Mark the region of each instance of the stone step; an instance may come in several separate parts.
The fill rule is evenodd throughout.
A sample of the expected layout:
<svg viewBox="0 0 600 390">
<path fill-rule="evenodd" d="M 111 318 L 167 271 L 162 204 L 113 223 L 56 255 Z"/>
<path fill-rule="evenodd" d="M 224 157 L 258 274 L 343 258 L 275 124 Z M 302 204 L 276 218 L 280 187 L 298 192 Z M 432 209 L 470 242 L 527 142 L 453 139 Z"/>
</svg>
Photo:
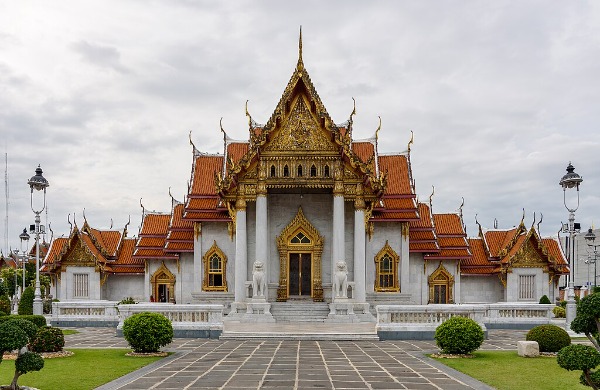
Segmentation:
<svg viewBox="0 0 600 390">
<path fill-rule="evenodd" d="M 375 341 L 379 341 L 378 334 L 348 333 L 275 333 L 263 333 L 241 332 L 223 332 L 219 339 L 222 340 L 292 340 L 319 341 L 325 341 L 329 340 L 342 341 L 365 341 L 370 340 Z"/>
<path fill-rule="evenodd" d="M 322 322 L 329 316 L 329 305 L 326 303 L 304 302 L 295 302 L 272 302 L 270 311 L 277 322 Z"/>
</svg>

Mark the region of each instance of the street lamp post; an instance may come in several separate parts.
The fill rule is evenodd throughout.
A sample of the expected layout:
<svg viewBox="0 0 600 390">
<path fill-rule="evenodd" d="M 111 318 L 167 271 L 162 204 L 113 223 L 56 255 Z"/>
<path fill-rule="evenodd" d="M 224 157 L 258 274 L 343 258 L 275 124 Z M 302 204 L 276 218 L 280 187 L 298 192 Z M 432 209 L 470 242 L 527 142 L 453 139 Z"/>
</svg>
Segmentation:
<svg viewBox="0 0 600 390">
<path fill-rule="evenodd" d="M 36 273 L 35 287 L 33 307 L 33 315 L 43 315 L 43 304 L 41 296 L 39 273 L 39 253 L 40 247 L 39 240 L 41 231 L 40 230 L 40 224 L 41 220 L 40 215 L 46 207 L 46 189 L 49 185 L 49 183 L 42 175 L 43 171 L 39 165 L 35 171 L 35 175 L 29 179 L 28 183 L 31 190 L 31 208 L 35 215 L 35 229 L 36 251 L 36 261 L 35 265 Z M 33 195 L 34 189 L 37 191 L 43 191 L 43 203 L 40 210 L 36 210 L 33 205 Z"/>
<path fill-rule="evenodd" d="M 562 177 L 559 183 L 563 189 L 563 199 L 565 208 L 569 211 L 569 219 L 568 230 L 563 229 L 564 232 L 569 234 L 569 243 L 567 257 L 569 264 L 569 276 L 567 291 L 566 325 L 567 331 L 570 331 L 570 325 L 575 316 L 576 306 L 575 302 L 574 281 L 574 257 L 571 253 L 572 251 L 574 234 L 579 231 L 575 226 L 575 212 L 579 206 L 579 185 L 583 180 L 576 172 L 575 174 L 573 165 L 570 162 L 566 169 L 567 173 Z M 572 208 L 567 205 L 566 196 L 566 190 L 575 188 L 577 192 L 577 203 L 576 207 Z"/>
<path fill-rule="evenodd" d="M 28 243 L 30 236 L 27 232 L 26 228 L 24 228 L 22 233 L 19 236 L 21 244 L 21 248 L 22 256 L 24 256 L 20 259 L 22 264 L 22 288 L 21 293 L 25 288 L 25 273 L 26 269 L 25 267 L 28 256 L 27 251 L 28 253 Z M 26 248 L 24 252 L 22 248 L 24 240 L 26 243 Z"/>
<path fill-rule="evenodd" d="M 590 249 L 591 249 L 594 256 L 594 260 L 591 260 L 591 255 L 589 261 L 589 262 L 594 264 L 594 287 L 598 286 L 597 285 L 597 269 L 598 249 L 596 248 L 600 247 L 600 244 L 596 245 L 594 244 L 596 237 L 596 236 L 593 231 L 590 227 L 584 237 L 587 242 L 589 250 Z"/>
</svg>

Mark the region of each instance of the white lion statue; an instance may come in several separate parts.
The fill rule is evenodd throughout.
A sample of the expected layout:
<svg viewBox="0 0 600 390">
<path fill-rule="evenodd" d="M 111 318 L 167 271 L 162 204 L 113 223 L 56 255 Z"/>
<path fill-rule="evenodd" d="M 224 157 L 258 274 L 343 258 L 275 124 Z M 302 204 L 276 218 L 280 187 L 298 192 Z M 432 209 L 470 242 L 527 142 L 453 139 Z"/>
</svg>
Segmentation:
<svg viewBox="0 0 600 390">
<path fill-rule="evenodd" d="M 348 280 L 347 273 L 348 275 L 347 268 L 347 264 L 343 261 L 338 261 L 336 264 L 336 270 L 334 274 L 333 283 L 333 296 L 337 298 L 347 298 Z"/>
<path fill-rule="evenodd" d="M 265 297 L 266 288 L 267 288 L 266 278 L 264 272 L 264 266 L 263 262 L 259 261 L 255 261 L 253 265 L 252 284 L 253 297 L 261 297 L 261 298 Z"/>
</svg>

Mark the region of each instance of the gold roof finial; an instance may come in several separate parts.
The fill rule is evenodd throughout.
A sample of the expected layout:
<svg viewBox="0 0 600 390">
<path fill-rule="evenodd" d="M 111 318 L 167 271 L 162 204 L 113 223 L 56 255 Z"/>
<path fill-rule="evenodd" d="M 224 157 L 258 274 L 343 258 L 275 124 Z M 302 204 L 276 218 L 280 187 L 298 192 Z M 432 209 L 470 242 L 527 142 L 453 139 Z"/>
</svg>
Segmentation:
<svg viewBox="0 0 600 390">
<path fill-rule="evenodd" d="M 299 51 L 297 68 L 298 70 L 302 70 L 303 69 L 303 65 L 302 52 L 303 51 L 302 44 L 302 26 L 300 26 L 299 41 Z"/>
<path fill-rule="evenodd" d="M 414 142 L 414 134 L 412 130 L 411 131 L 411 137 L 408 143 L 407 148 L 407 149 L 410 154 L 411 148 L 411 146 Z"/>
<path fill-rule="evenodd" d="M 432 184 L 432 192 L 430 196 L 429 197 L 429 202 L 430 208 L 432 211 L 432 203 L 433 197 L 435 193 L 435 188 Z"/>
<path fill-rule="evenodd" d="M 378 116 L 379 120 L 379 124 L 377 130 L 376 128 L 375 137 L 376 141 L 378 140 L 378 136 L 380 129 L 381 131 L 382 120 L 381 122 L 381 118 L 382 117 Z"/>
</svg>

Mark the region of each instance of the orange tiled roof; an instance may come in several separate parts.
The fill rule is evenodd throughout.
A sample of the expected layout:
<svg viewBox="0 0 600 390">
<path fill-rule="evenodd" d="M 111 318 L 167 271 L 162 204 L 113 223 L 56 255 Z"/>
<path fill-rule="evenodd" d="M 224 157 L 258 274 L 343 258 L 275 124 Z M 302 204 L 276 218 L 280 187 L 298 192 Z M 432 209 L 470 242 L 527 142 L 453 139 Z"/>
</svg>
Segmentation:
<svg viewBox="0 0 600 390">
<path fill-rule="evenodd" d="M 170 223 L 169 230 L 189 229 L 189 230 L 193 229 L 193 222 L 189 220 L 183 220 L 184 204 L 179 204 L 174 207 Z"/>
<path fill-rule="evenodd" d="M 88 229 L 89 233 L 93 236 L 96 242 L 107 254 L 111 255 L 115 255 L 118 248 L 119 243 L 121 239 L 121 232 L 108 230 L 103 231 L 92 228 L 88 224 Z"/>
<path fill-rule="evenodd" d="M 551 238 L 543 238 L 542 240 L 548 251 L 549 256 L 555 260 L 557 265 L 563 265 L 568 266 L 568 264 L 563 251 L 557 239 Z"/>
<path fill-rule="evenodd" d="M 410 221 L 409 224 L 409 252 L 423 252 L 436 253 L 440 251 L 440 246 L 438 245 L 436 233 L 435 233 L 430 212 L 430 207 L 423 203 L 418 203 L 419 219 Z"/>
<path fill-rule="evenodd" d="M 506 246 L 514 236 L 516 234 L 517 228 L 507 230 L 489 230 L 484 233 L 485 240 L 488 246 L 488 248 L 492 257 L 498 257 L 501 250 L 506 247 Z"/>
<path fill-rule="evenodd" d="M 353 142 L 351 145 L 352 151 L 360 158 L 363 163 L 366 163 L 369 159 L 373 157 L 375 150 L 373 143 L 369 142 Z"/>
<path fill-rule="evenodd" d="M 459 215 L 455 214 L 434 214 L 433 217 L 436 232 L 438 236 L 445 235 L 461 236 L 462 237 L 466 236 L 464 231 L 462 222 Z"/>
<path fill-rule="evenodd" d="M 379 165 L 379 171 L 383 173 L 387 172 L 387 185 L 385 194 L 390 195 L 414 195 L 410 181 L 407 157 L 404 155 L 386 155 L 378 157 Z"/>
<path fill-rule="evenodd" d="M 410 249 L 409 247 L 410 252 L 421 252 L 436 253 L 440 251 L 440 249 L 437 243 L 433 241 L 434 242 L 412 242 L 412 240 L 409 244 Z"/>
<path fill-rule="evenodd" d="M 44 261 L 45 264 L 53 264 L 63 250 L 65 246 L 68 242 L 69 238 L 65 237 L 59 237 L 61 238 L 54 239 L 52 243 L 49 251 Z"/>
<path fill-rule="evenodd" d="M 232 161 L 236 163 L 240 161 L 243 156 L 249 151 L 249 142 L 234 142 L 227 145 L 227 155 Z"/>
<path fill-rule="evenodd" d="M 433 231 L 434 230 L 410 230 L 409 236 L 411 242 L 416 241 L 437 241 L 437 239 Z"/>
<path fill-rule="evenodd" d="M 164 247 L 165 241 L 165 237 L 152 237 L 140 236 L 140 237 L 137 243 L 136 242 L 136 247 L 141 248 L 160 248 Z"/>
<path fill-rule="evenodd" d="M 167 241 L 188 241 L 192 242 L 194 238 L 194 235 L 193 230 L 187 230 L 185 231 L 170 231 L 167 237 Z"/>
<path fill-rule="evenodd" d="M 467 247 L 468 243 L 466 242 L 464 237 L 449 236 L 445 236 L 440 234 L 438 234 L 438 243 L 439 243 L 441 247 L 452 247 L 457 248 L 455 247 L 462 248 Z"/>
<path fill-rule="evenodd" d="M 414 198 L 387 198 L 389 199 L 384 198 L 383 200 L 384 206 L 386 211 L 393 211 L 399 210 L 403 211 L 410 210 L 415 210 L 415 202 Z"/>
<path fill-rule="evenodd" d="M 191 242 L 167 242 L 165 249 L 165 252 L 193 252 L 194 248 L 194 244 L 190 241 Z"/>
<path fill-rule="evenodd" d="M 200 155 L 195 158 L 195 161 L 192 174 L 192 181 L 189 196 L 202 195 L 216 195 L 215 180 L 214 175 L 216 173 L 221 174 L 223 167 L 223 156 L 205 155 Z"/>
<path fill-rule="evenodd" d="M 418 214 L 415 208 L 415 211 L 403 212 L 396 212 L 374 211 L 371 220 L 376 221 L 407 221 L 414 220 L 418 219 Z"/>
<path fill-rule="evenodd" d="M 220 202 L 219 198 L 215 197 L 209 197 L 211 198 L 204 197 L 206 198 L 189 198 L 187 202 L 185 207 L 188 211 L 193 209 L 194 210 L 215 210 Z"/>
<path fill-rule="evenodd" d="M 461 218 L 458 214 L 433 214 L 434 226 L 440 251 L 435 254 L 424 256 L 427 258 L 450 259 L 460 260 L 471 257 L 472 255 L 469 249 L 469 245 L 467 241 Z"/>
<path fill-rule="evenodd" d="M 410 222 L 410 227 L 411 231 L 417 229 L 422 229 L 433 230 L 433 225 L 429 206 L 423 203 L 418 203 L 419 216 L 420 216 L 419 220 L 413 221 Z"/>
<path fill-rule="evenodd" d="M 162 236 L 166 236 L 171 216 L 170 214 L 160 214 L 150 213 L 145 216 L 142 224 L 142 228 L 140 232 L 140 236 L 144 235 L 153 236 L 159 235 Z"/>
<path fill-rule="evenodd" d="M 86 234 L 82 233 L 80 236 L 82 242 L 89 250 L 92 255 L 93 255 L 97 262 L 104 264 L 108 261 L 96 247 L 93 242 L 90 236 Z"/>
<path fill-rule="evenodd" d="M 183 218 L 195 221 L 230 221 L 231 219 L 227 212 L 200 212 L 186 211 Z"/>
<path fill-rule="evenodd" d="M 491 264 L 485 252 L 484 243 L 481 238 L 469 238 L 468 241 L 473 255 L 472 257 L 461 262 L 461 266 L 486 266 Z"/>
</svg>

